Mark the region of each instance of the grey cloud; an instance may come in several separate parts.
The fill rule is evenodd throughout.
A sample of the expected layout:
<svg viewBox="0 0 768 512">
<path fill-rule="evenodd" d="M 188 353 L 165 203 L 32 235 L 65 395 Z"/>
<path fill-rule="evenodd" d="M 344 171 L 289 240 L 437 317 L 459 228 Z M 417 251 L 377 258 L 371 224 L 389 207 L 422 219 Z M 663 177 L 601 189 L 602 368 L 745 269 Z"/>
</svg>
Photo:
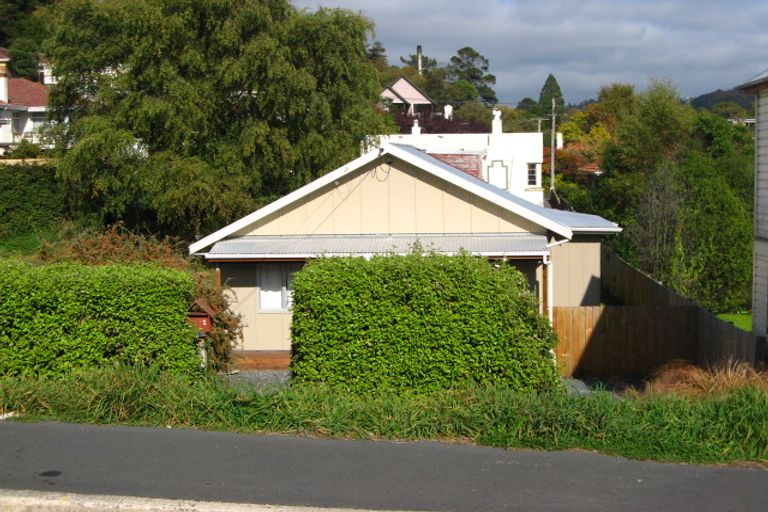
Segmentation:
<svg viewBox="0 0 768 512">
<path fill-rule="evenodd" d="M 651 78 L 671 79 L 685 96 L 696 95 L 719 88 L 728 88 L 747 80 L 768 66 L 768 37 L 763 30 L 768 24 L 768 5 L 756 0 L 746 0 L 706 2 L 689 0 L 670 2 L 652 1 L 602 0 L 577 2 L 561 0 L 444 0 L 412 1 L 294 0 L 296 7 L 315 8 L 319 5 L 346 8 L 362 12 L 376 23 L 376 36 L 386 47 L 390 62 L 397 63 L 399 57 L 414 53 L 417 44 L 421 44 L 426 54 L 444 63 L 462 46 L 472 46 L 489 58 L 492 72 L 497 76 L 496 92 L 502 101 L 513 103 L 526 96 L 536 97 L 548 73 L 555 74 L 568 101 L 575 102 L 594 97 L 601 86 L 614 82 L 634 83 L 640 91 Z"/>
</svg>

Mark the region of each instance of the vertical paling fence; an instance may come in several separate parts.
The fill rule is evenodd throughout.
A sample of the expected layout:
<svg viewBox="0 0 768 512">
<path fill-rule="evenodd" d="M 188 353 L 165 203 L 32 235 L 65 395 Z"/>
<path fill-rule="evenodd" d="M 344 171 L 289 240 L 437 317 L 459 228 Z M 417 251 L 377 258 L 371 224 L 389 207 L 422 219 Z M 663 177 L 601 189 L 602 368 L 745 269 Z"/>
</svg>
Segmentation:
<svg viewBox="0 0 768 512">
<path fill-rule="evenodd" d="M 565 376 L 604 377 L 640 377 L 649 375 L 660 366 L 673 360 L 686 360 L 704 367 L 718 365 L 733 361 L 755 362 L 757 340 L 755 336 L 719 319 L 692 301 L 680 296 L 622 260 L 613 251 L 603 249 L 602 279 L 604 292 L 625 305 L 616 306 L 554 307 L 554 326 L 559 339 L 556 354 L 561 373 Z"/>
</svg>

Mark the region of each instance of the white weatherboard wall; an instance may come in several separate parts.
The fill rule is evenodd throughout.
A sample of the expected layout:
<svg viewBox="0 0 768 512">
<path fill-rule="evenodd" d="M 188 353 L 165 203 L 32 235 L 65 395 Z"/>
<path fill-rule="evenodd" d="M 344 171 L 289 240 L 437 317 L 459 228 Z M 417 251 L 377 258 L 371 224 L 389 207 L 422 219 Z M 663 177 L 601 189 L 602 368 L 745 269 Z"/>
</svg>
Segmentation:
<svg viewBox="0 0 768 512">
<path fill-rule="evenodd" d="M 768 334 L 768 89 L 763 89 L 756 94 L 756 129 L 755 133 L 756 147 L 754 221 L 754 256 L 753 279 L 753 332 L 763 336 Z"/>
</svg>

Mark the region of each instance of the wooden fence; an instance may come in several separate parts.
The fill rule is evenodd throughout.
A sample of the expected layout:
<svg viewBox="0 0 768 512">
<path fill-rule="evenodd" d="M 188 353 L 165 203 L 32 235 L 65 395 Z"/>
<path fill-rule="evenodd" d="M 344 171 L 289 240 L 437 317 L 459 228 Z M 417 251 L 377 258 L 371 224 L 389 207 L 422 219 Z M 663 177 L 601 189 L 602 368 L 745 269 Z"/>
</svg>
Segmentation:
<svg viewBox="0 0 768 512">
<path fill-rule="evenodd" d="M 666 306 L 697 306 L 696 302 L 682 296 L 658 282 L 649 276 L 620 258 L 612 249 L 602 245 L 601 262 L 601 288 L 603 296 L 617 301 L 623 305 Z"/>
<path fill-rule="evenodd" d="M 660 366 L 674 359 L 688 360 L 702 366 L 717 365 L 732 359 L 754 363 L 756 345 L 754 336 L 718 319 L 698 306 L 594 306 L 590 307 L 554 307 L 554 326 L 560 341 L 556 349 L 558 365 L 563 376 L 596 377 L 618 376 L 622 377 L 647 376 Z"/>
<path fill-rule="evenodd" d="M 677 294 L 619 258 L 613 251 L 604 247 L 602 252 L 601 279 L 603 295 L 624 304 L 619 306 L 555 307 L 553 312 L 555 329 L 560 340 L 556 352 L 562 375 L 569 376 L 600 377 L 617 376 L 647 376 L 660 366 L 674 359 L 684 359 L 705 367 L 732 361 L 743 361 L 754 364 L 759 340 L 755 336 L 717 318 L 694 302 Z"/>
</svg>

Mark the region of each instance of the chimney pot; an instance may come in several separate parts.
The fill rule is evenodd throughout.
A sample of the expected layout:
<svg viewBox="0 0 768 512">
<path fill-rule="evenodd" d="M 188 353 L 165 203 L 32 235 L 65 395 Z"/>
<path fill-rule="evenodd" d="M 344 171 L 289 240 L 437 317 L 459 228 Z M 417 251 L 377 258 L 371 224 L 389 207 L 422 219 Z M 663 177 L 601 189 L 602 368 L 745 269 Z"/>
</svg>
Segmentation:
<svg viewBox="0 0 768 512">
<path fill-rule="evenodd" d="M 493 109 L 492 134 L 501 134 L 503 130 L 502 125 L 501 114 L 502 114 L 500 109 Z"/>
</svg>

